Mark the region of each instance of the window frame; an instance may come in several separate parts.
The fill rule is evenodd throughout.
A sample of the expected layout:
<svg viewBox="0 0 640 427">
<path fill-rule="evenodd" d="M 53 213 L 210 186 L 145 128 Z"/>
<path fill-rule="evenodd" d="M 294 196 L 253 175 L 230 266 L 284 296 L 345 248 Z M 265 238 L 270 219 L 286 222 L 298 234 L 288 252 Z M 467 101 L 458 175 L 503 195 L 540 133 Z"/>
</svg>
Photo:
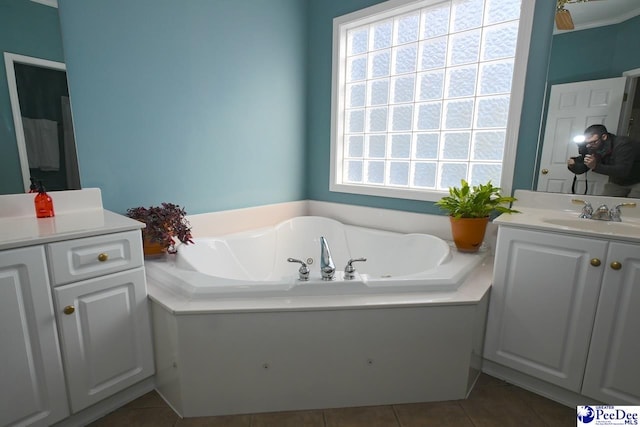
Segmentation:
<svg viewBox="0 0 640 427">
<path fill-rule="evenodd" d="M 436 201 L 448 193 L 445 191 L 346 183 L 341 182 L 343 166 L 342 158 L 343 146 L 344 110 L 346 91 L 342 90 L 346 84 L 346 69 L 347 33 L 349 29 L 398 15 L 404 14 L 416 9 L 443 2 L 441 0 L 389 0 L 333 19 L 331 127 L 330 172 L 330 191 L 355 194 L 426 201 Z M 506 128 L 505 143 L 502 164 L 501 187 L 504 194 L 510 194 L 512 190 L 520 122 L 523 103 L 527 68 L 536 0 L 522 0 L 520 15 L 509 109 Z"/>
</svg>

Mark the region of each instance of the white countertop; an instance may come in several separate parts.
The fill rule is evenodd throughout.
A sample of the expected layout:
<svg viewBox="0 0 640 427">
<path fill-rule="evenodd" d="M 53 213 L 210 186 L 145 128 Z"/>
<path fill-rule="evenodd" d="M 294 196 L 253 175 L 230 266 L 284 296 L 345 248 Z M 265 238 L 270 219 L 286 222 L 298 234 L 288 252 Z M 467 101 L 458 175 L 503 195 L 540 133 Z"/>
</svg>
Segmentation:
<svg viewBox="0 0 640 427">
<path fill-rule="evenodd" d="M 100 189 L 87 189 L 81 190 L 54 192 L 49 193 L 54 202 L 55 216 L 50 218 L 36 218 L 33 202 L 35 195 L 31 194 L 0 195 L 0 250 L 9 249 L 66 240 L 139 229 L 143 228 L 144 224 L 122 215 L 102 209 Z"/>
<path fill-rule="evenodd" d="M 548 193 L 541 193 L 519 190 L 514 194 L 518 200 L 512 207 L 522 213 L 512 214 L 503 214 L 494 220 L 495 224 L 502 226 L 512 226 L 608 239 L 620 240 L 640 243 L 640 200 L 597 196 Z M 631 202 L 636 203 L 636 207 L 622 208 L 622 222 L 603 221 L 579 218 L 581 210 L 581 205 L 572 203 L 572 199 L 579 199 L 589 201 L 595 210 L 600 204 L 606 204 L 609 208 L 621 203 Z"/>
<path fill-rule="evenodd" d="M 110 211 L 101 209 L 95 209 L 62 214 L 49 218 L 23 217 L 0 218 L 0 250 L 8 249 L 92 236 L 117 232 L 140 229 L 145 226 L 137 221 Z"/>
</svg>

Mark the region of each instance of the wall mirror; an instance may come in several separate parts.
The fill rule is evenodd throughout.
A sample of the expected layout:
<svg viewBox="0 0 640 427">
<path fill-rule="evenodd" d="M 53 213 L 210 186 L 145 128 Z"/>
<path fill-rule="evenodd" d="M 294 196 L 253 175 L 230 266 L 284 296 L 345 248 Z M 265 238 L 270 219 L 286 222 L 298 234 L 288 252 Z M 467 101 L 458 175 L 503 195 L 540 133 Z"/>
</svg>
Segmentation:
<svg viewBox="0 0 640 427">
<path fill-rule="evenodd" d="M 595 0 L 565 3 L 560 0 L 567 13 L 557 16 L 547 77 L 545 104 L 542 114 L 534 190 L 567 193 L 574 191 L 579 194 L 598 194 L 609 177 L 594 173 L 577 176 L 577 186 L 573 186 L 574 175 L 566 168 L 568 157 L 579 155 L 573 137 L 581 134 L 586 127 L 592 124 L 604 124 L 611 133 L 628 135 L 640 141 L 640 84 L 640 51 L 629 42 L 640 37 L 640 3 L 636 0 Z M 566 17 L 570 20 L 571 29 L 567 27 Z"/>
<path fill-rule="evenodd" d="M 65 125 L 68 129 L 72 119 L 66 117 L 69 109 L 62 104 L 67 103 L 66 73 L 61 31 L 56 0 L 1 0 L 0 5 L 0 115 L 2 123 L 0 127 L 0 194 L 21 193 L 29 189 L 31 175 L 42 180 L 48 190 L 76 189 L 80 187 L 75 149 L 64 149 L 73 145 L 70 139 L 74 135 L 71 131 L 63 132 Z M 39 158 L 33 158 L 29 167 L 29 153 L 33 148 L 26 142 L 35 132 L 33 123 L 30 119 L 25 133 L 23 117 L 39 121 L 35 123 L 36 132 L 41 124 L 46 134 L 53 135 L 53 128 L 49 122 L 55 122 L 58 129 L 58 156 L 52 163 L 47 157 L 43 169 Z M 51 153 L 54 144 L 45 146 L 45 154 Z M 54 88 L 48 89 L 44 81 L 52 81 Z M 51 135 L 47 142 L 55 140 Z"/>
<path fill-rule="evenodd" d="M 27 192 L 31 184 L 30 178 L 43 181 L 48 190 L 80 189 L 80 183 L 75 141 L 66 74 L 65 64 L 38 58 L 4 52 L 4 56 L 10 100 L 23 183 Z"/>
</svg>

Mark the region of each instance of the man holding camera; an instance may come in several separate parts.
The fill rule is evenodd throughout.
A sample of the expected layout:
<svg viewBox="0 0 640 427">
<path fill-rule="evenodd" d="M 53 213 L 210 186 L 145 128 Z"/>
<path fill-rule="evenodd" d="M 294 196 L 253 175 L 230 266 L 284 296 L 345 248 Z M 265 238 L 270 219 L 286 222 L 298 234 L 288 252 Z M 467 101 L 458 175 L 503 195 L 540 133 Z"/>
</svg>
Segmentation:
<svg viewBox="0 0 640 427">
<path fill-rule="evenodd" d="M 569 158 L 567 168 L 577 175 L 590 171 L 609 176 L 609 180 L 605 185 L 603 195 L 610 196 L 640 198 L 640 143 L 623 136 L 617 136 L 608 132 L 604 125 L 591 125 L 584 132 L 585 142 L 579 145 L 579 156 Z"/>
</svg>

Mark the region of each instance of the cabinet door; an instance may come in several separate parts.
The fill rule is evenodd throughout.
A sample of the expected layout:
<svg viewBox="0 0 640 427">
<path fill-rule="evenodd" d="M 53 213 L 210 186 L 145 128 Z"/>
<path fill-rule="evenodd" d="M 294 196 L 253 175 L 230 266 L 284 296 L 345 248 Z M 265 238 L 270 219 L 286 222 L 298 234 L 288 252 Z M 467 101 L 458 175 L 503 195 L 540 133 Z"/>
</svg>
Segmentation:
<svg viewBox="0 0 640 427">
<path fill-rule="evenodd" d="M 583 394 L 609 404 L 640 405 L 640 246 L 631 244 L 611 243 L 610 245 L 594 327 L 584 381 Z M 620 269 L 616 269 L 615 261 L 620 264 Z"/>
<path fill-rule="evenodd" d="M 144 268 L 136 269 L 54 288 L 58 322 L 60 326 L 66 375 L 72 409 L 74 413 L 115 393 L 153 374 L 153 362 L 150 325 L 146 292 Z"/>
<path fill-rule="evenodd" d="M 0 253 L 0 360 L 2 364 L 0 371 L 0 425 L 5 426 L 23 425 L 48 426 L 68 416 L 69 412 L 58 340 L 47 272 L 44 248 L 40 246 L 4 251 Z"/>
<path fill-rule="evenodd" d="M 603 263 L 608 243 L 600 240 L 550 233 L 518 229 L 501 226 L 499 231 L 485 347 L 485 358 L 576 392 L 580 392 L 604 266 L 594 259 Z"/>
</svg>

